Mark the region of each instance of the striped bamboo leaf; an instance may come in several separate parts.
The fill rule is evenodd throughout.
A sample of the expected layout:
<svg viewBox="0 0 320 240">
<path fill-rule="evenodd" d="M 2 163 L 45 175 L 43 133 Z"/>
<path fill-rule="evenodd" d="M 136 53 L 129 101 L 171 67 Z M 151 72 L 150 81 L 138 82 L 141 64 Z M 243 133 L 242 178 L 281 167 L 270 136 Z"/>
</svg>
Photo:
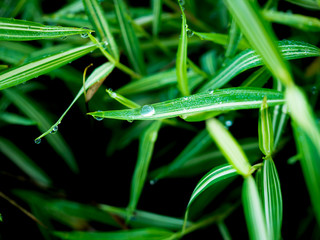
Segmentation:
<svg viewBox="0 0 320 240">
<path fill-rule="evenodd" d="M 93 30 L 82 28 L 63 27 L 57 26 L 48 26 L 33 22 L 15 19 L 7 18 L 0 18 L 0 40 L 13 41 L 24 41 L 44 39 L 48 39 L 65 37 L 71 35 L 80 35 L 83 37 L 87 37 L 89 32 L 93 32 Z"/>
<path fill-rule="evenodd" d="M 265 96 L 264 99 L 261 105 L 259 112 L 259 121 L 258 125 L 259 145 L 260 149 L 265 156 L 269 156 L 272 154 L 273 150 L 274 139 L 273 138 L 273 131 L 271 117 L 269 111 L 269 109 L 267 103 L 267 99 Z"/>
</svg>

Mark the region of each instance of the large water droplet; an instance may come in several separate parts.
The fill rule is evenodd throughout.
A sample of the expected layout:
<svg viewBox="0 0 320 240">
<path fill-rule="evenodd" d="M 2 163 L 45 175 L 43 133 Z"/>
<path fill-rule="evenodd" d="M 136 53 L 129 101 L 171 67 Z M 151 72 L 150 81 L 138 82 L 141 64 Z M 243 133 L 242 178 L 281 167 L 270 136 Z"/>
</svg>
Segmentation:
<svg viewBox="0 0 320 240">
<path fill-rule="evenodd" d="M 81 33 L 80 36 L 83 38 L 87 38 L 88 37 L 88 33 L 86 31 L 85 33 Z M 82 27 L 82 29 L 89 29 L 86 27 Z"/>
<path fill-rule="evenodd" d="M 103 119 L 103 117 L 94 116 L 94 118 L 98 121 L 104 120 Z M 96 111 L 99 112 L 103 112 L 100 110 Z"/>
<path fill-rule="evenodd" d="M 155 110 L 153 106 L 149 105 L 144 105 L 141 109 L 141 115 L 146 116 L 152 116 L 155 112 Z"/>
<path fill-rule="evenodd" d="M 37 138 L 39 139 L 35 139 L 34 141 L 36 144 L 40 144 L 41 142 L 41 138 Z"/>
<path fill-rule="evenodd" d="M 54 126 L 52 130 L 51 129 L 50 133 L 53 134 L 57 133 L 58 129 L 58 128 L 57 124 L 56 126 Z"/>
</svg>

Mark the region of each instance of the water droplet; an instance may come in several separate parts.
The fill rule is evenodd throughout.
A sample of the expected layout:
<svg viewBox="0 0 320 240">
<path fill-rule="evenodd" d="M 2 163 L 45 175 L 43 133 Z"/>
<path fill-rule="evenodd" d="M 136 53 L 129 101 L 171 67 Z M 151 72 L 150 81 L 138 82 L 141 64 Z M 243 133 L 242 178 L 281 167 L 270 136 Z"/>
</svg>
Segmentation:
<svg viewBox="0 0 320 240">
<path fill-rule="evenodd" d="M 52 130 L 51 129 L 50 133 L 53 134 L 57 133 L 58 129 L 58 128 L 57 124 L 56 126 L 54 126 Z"/>
<path fill-rule="evenodd" d="M 152 179 L 154 180 L 150 180 L 149 184 L 150 182 L 150 185 L 155 185 L 153 184 L 157 183 L 158 179 Z"/>
<path fill-rule="evenodd" d="M 40 144 L 41 142 L 41 138 L 37 138 L 39 139 L 35 139 L 34 141 L 36 144 Z"/>
<path fill-rule="evenodd" d="M 208 92 L 209 94 L 213 94 L 214 92 L 214 90 L 213 89 L 209 89 Z"/>
<path fill-rule="evenodd" d="M 103 119 L 103 117 L 94 116 L 94 118 L 98 121 L 104 120 Z M 95 111 L 98 112 L 103 112 L 101 110 L 97 110 L 99 111 Z"/>
<path fill-rule="evenodd" d="M 316 86 L 314 86 L 311 88 L 311 92 L 313 95 L 317 94 L 318 91 Z"/>
<path fill-rule="evenodd" d="M 111 98 L 116 98 L 117 96 L 118 95 L 114 92 L 113 92 L 111 93 L 110 94 Z"/>
<path fill-rule="evenodd" d="M 141 115 L 146 116 L 152 116 L 155 112 L 155 110 L 153 106 L 149 105 L 144 105 L 141 109 Z"/>
<path fill-rule="evenodd" d="M 132 123 L 134 121 L 131 119 L 126 120 L 130 123 Z"/>
<path fill-rule="evenodd" d="M 194 32 L 192 30 L 188 29 L 187 32 L 187 36 L 190 38 L 194 36 Z"/>
<path fill-rule="evenodd" d="M 185 0 L 179 0 L 179 3 L 182 7 L 185 3 Z"/>
<path fill-rule="evenodd" d="M 103 43 L 103 47 L 106 48 L 109 44 L 110 43 L 106 41 Z"/>
<path fill-rule="evenodd" d="M 88 33 L 86 31 L 85 33 L 81 33 L 80 36 L 83 38 L 87 38 L 88 37 Z M 86 27 L 82 27 L 82 29 L 89 29 Z"/>
<path fill-rule="evenodd" d="M 66 40 L 67 38 L 67 36 L 63 36 L 59 38 L 62 40 Z"/>
<path fill-rule="evenodd" d="M 225 126 L 228 127 L 232 126 L 233 124 L 234 123 L 230 120 L 226 120 L 228 121 L 225 121 Z"/>
<path fill-rule="evenodd" d="M 188 97 L 183 97 L 183 100 L 187 101 L 188 99 Z"/>
</svg>

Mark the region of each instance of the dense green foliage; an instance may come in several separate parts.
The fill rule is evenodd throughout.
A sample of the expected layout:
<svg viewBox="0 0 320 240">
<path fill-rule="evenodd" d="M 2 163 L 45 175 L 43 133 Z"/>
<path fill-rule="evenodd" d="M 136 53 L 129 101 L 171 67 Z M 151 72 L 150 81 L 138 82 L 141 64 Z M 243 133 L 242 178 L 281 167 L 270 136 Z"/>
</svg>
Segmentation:
<svg viewBox="0 0 320 240">
<path fill-rule="evenodd" d="M 147 239 L 201 239 L 216 238 L 267 239 L 320 238 L 320 138 L 318 92 L 320 86 L 320 39 L 319 0 L 275 0 L 263 1 L 239 0 L 158 0 L 142 1 L 108 0 L 69 0 L 56 6 L 48 1 L 7 0 L 0 7 L 0 155 L 4 164 L 0 170 L 1 188 L 0 228 L 0 237 L 22 238 L 24 232 L 11 233 L 10 229 L 19 229 L 26 222 L 34 239 Z"/>
</svg>

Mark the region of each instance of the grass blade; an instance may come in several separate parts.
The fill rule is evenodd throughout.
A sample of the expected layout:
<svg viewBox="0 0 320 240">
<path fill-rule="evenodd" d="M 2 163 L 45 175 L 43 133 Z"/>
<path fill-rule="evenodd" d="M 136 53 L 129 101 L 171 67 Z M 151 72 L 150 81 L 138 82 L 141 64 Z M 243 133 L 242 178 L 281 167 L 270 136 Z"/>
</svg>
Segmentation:
<svg viewBox="0 0 320 240">
<path fill-rule="evenodd" d="M 229 36 L 225 34 L 217 33 L 209 33 L 199 32 L 193 31 L 194 35 L 198 36 L 201 40 L 211 41 L 212 42 L 220 45 L 227 46 L 227 45 L 229 41 Z M 237 47 L 237 49 L 242 50 L 246 50 L 244 49 L 250 48 L 250 46 L 245 39 L 241 39 L 238 44 Z"/>
<path fill-rule="evenodd" d="M 124 97 L 118 93 L 114 92 L 112 89 L 108 89 L 106 90 L 110 97 L 114 99 L 123 105 L 129 108 L 139 108 L 140 106 L 140 105 Z"/>
<path fill-rule="evenodd" d="M 251 172 L 251 167 L 249 162 L 243 150 L 238 143 L 230 133 L 225 127 L 225 126 L 216 119 L 211 119 L 206 121 L 207 130 L 208 130 L 210 135 L 215 142 L 222 153 L 228 162 L 233 166 L 237 173 L 243 175 L 241 176 L 247 177 Z"/>
<path fill-rule="evenodd" d="M 87 113 L 94 117 L 111 118 L 116 119 L 133 121 L 134 120 L 151 120 L 169 118 L 175 117 L 187 114 L 191 114 L 210 111 L 218 111 L 233 110 L 246 109 L 259 108 L 261 104 L 263 97 L 267 95 L 269 106 L 272 106 L 284 103 L 283 97 L 283 93 L 274 90 L 255 88 L 232 88 L 228 89 L 224 89 L 206 92 L 193 95 L 187 97 L 179 98 L 171 100 L 150 105 L 146 105 L 141 108 L 123 110 L 107 111 Z"/>
<path fill-rule="evenodd" d="M 153 17 L 152 28 L 152 33 L 154 37 L 157 37 L 160 31 L 161 25 L 162 6 L 162 0 L 152 0 Z"/>
<path fill-rule="evenodd" d="M 198 183 L 193 192 L 188 203 L 188 205 L 187 209 L 189 208 L 192 203 L 202 192 L 206 191 L 206 189 L 212 187 L 217 183 L 231 177 L 238 175 L 237 171 L 235 170 L 233 166 L 228 164 L 218 166 L 210 171 L 204 176 L 201 179 Z"/>
<path fill-rule="evenodd" d="M 79 47 L 60 53 L 49 56 L 43 56 L 43 57 L 28 63 L 12 68 L 8 69 L 7 71 L 1 72 L 0 77 L 0 90 L 14 86 L 20 84 L 29 80 L 37 77 L 58 68 L 91 52 L 98 47 L 95 45 L 87 45 L 85 46 Z"/>
<path fill-rule="evenodd" d="M 13 41 L 24 41 L 44 39 L 48 39 L 64 37 L 72 35 L 78 35 L 85 36 L 89 33 L 94 31 L 93 30 L 81 28 L 64 27 L 56 26 L 48 26 L 33 22 L 15 19 L 7 18 L 0 18 L 0 40 Z"/>
<path fill-rule="evenodd" d="M 250 177 L 245 178 L 242 191 L 242 198 L 245 216 L 248 230 L 250 239 L 255 240 L 257 239 L 262 240 L 266 240 L 270 239 L 267 233 L 265 218 L 263 211 L 261 201 L 258 192 L 256 184 L 252 176 L 248 176 Z"/>
<path fill-rule="evenodd" d="M 214 89 L 222 87 L 237 75 L 246 70 L 259 66 L 263 65 L 262 58 L 253 50 L 249 49 L 240 53 L 228 63 L 228 65 L 220 70 L 216 75 L 203 86 L 201 88 L 199 91 L 205 91 L 209 89 Z M 305 43 L 297 41 L 282 40 L 278 42 L 278 46 L 281 53 L 284 58 L 288 60 L 293 59 L 297 59 L 307 57 L 311 57 L 320 56 L 320 49 L 310 44 Z"/>
<path fill-rule="evenodd" d="M 168 239 L 173 233 L 169 231 L 161 229 L 151 228 L 146 228 L 142 229 L 136 229 L 120 231 L 111 232 L 55 232 L 53 234 L 62 239 L 75 240 L 100 240 L 104 239 L 113 240 L 151 240 L 149 239 L 156 240 L 161 240 Z"/>
<path fill-rule="evenodd" d="M 320 224 L 320 207 L 319 203 L 320 199 L 320 180 L 319 175 L 320 163 L 319 158 L 320 160 L 320 151 L 319 144 L 316 144 L 314 141 L 306 131 L 296 123 L 294 121 L 293 125 L 294 135 L 300 158 L 299 158 L 303 173 L 309 193 L 312 205 L 314 209 L 315 214 L 318 224 Z"/>
<path fill-rule="evenodd" d="M 293 80 L 291 74 L 286 63 L 283 59 L 275 43 L 275 37 L 273 32 L 270 26 L 263 20 L 256 2 L 248 0 L 241 0 L 235 2 L 231 0 L 224 0 L 227 6 L 233 17 L 234 17 L 243 33 L 246 37 L 250 44 L 259 54 L 268 68 L 276 78 L 280 79 L 285 85 L 293 85 Z"/>
<path fill-rule="evenodd" d="M 148 168 L 150 163 L 155 142 L 157 138 L 159 129 L 160 129 L 161 123 L 160 121 L 156 121 L 149 126 L 148 126 L 142 134 L 140 141 L 138 157 L 134 173 L 132 178 L 131 185 L 130 199 L 128 209 L 130 216 L 135 210 L 137 205 L 146 179 Z"/>
<path fill-rule="evenodd" d="M 171 230 L 181 230 L 181 229 L 183 225 L 183 219 L 179 219 L 167 216 L 157 214 L 149 212 L 138 210 L 136 210 L 135 212 L 134 219 L 133 217 L 128 224 L 134 228 L 140 227 L 138 228 L 145 227 L 156 227 L 163 228 Z M 104 205 L 100 205 L 100 208 L 105 211 L 112 215 L 115 215 L 120 217 L 123 219 L 125 219 L 127 215 L 127 210 L 128 209 L 115 207 L 103 204 Z M 189 222 L 188 226 L 191 223 Z"/>
<path fill-rule="evenodd" d="M 262 186 L 262 202 L 266 219 L 266 223 L 268 234 L 271 239 L 280 239 L 281 237 L 282 214 L 283 210 L 282 203 L 282 197 L 280 183 L 277 171 L 272 158 L 267 158 L 264 162 L 262 171 L 262 175 L 263 181 L 261 182 Z"/>
<path fill-rule="evenodd" d="M 176 61 L 176 70 L 178 85 L 178 87 L 182 95 L 186 96 L 190 95 L 189 86 L 188 87 L 187 68 L 187 28 L 186 17 L 183 9 L 180 3 L 179 4 L 181 10 L 182 18 L 181 30 L 178 47 Z"/>
<path fill-rule="evenodd" d="M 104 44 L 105 46 L 114 58 L 118 61 L 119 59 L 119 52 L 118 47 L 112 34 L 106 17 L 104 12 L 102 8 L 97 0 L 82 0 L 83 4 L 85 7 L 86 12 L 89 18 L 101 40 Z"/>
<path fill-rule="evenodd" d="M 47 187 L 51 185 L 51 180 L 47 175 L 46 173 L 42 171 L 42 169 L 35 164 L 29 157 L 11 142 L 4 138 L 0 137 L 0 152 L 1 152 L 5 155 L 23 171 L 29 176 L 36 182 L 41 185 Z"/>
<path fill-rule="evenodd" d="M 140 48 L 139 42 L 132 25 L 130 22 L 130 18 L 125 6 L 123 0 L 114 0 L 115 10 L 116 10 L 116 14 L 120 27 L 122 38 L 124 42 L 126 53 L 127 51 L 129 61 L 130 61 L 133 67 L 139 74 L 144 75 L 145 75 L 146 72 L 145 65 L 141 49 Z"/>
<path fill-rule="evenodd" d="M 316 18 L 302 15 L 276 11 L 270 10 L 266 11 L 266 10 L 262 12 L 264 18 L 269 21 L 278 23 L 290 26 L 306 31 L 319 32 L 320 30 L 320 20 Z"/>
<path fill-rule="evenodd" d="M 56 122 L 55 124 L 54 124 L 46 131 L 41 135 L 34 140 L 36 141 L 40 140 L 43 137 L 47 135 L 56 129 L 57 129 L 58 125 L 60 124 L 67 113 L 84 92 L 84 88 L 87 90 L 95 84 L 100 83 L 98 82 L 103 82 L 108 75 L 112 72 L 115 66 L 111 62 L 107 62 L 94 70 L 85 83 L 85 87 L 80 89 L 78 93 L 74 99 L 66 110 Z"/>
<path fill-rule="evenodd" d="M 36 125 L 36 121 L 35 123 L 33 120 L 23 117 L 19 115 L 7 112 L 2 112 L 4 113 L 0 113 L 0 120 L 11 124 L 14 124 L 27 126 Z"/>
<path fill-rule="evenodd" d="M 273 131 L 271 117 L 269 113 L 269 111 L 267 103 L 267 99 L 268 98 L 264 97 L 259 113 L 259 122 L 258 126 L 259 138 L 259 147 L 263 154 L 267 157 L 271 155 L 273 151 L 274 140 L 273 137 Z"/>
<path fill-rule="evenodd" d="M 7 89 L 2 92 L 25 114 L 34 121 L 38 123 L 38 127 L 40 131 L 45 131 L 50 127 L 51 123 L 49 119 L 47 118 L 48 114 L 44 110 L 39 107 L 30 99 L 29 99 L 20 92 L 11 89 Z M 74 157 L 70 149 L 60 134 L 58 133 L 53 135 L 49 135 L 47 139 L 49 143 L 53 148 L 65 161 L 72 171 L 78 172 L 78 167 Z"/>
</svg>

